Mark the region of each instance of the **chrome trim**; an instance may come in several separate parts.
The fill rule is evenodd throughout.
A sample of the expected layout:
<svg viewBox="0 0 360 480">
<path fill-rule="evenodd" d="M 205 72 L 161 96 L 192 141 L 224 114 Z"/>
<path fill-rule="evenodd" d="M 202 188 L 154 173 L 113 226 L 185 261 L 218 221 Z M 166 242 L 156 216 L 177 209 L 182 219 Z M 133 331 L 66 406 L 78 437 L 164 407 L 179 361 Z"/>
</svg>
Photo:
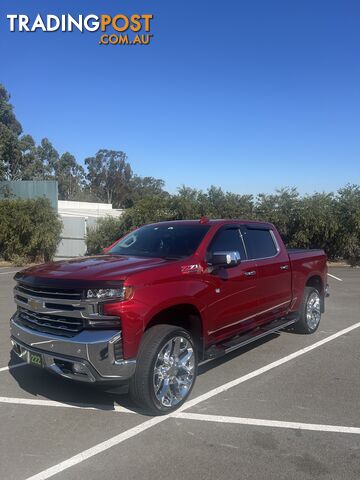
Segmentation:
<svg viewBox="0 0 360 480">
<path fill-rule="evenodd" d="M 46 334 L 26 327 L 21 324 L 18 318 L 18 314 L 16 312 L 10 321 L 10 328 L 12 341 L 21 345 L 26 349 L 33 349 L 38 352 L 53 359 L 58 359 L 66 361 L 84 363 L 90 370 L 96 381 L 107 380 L 127 380 L 134 374 L 136 365 L 136 359 L 117 361 L 115 365 L 111 360 L 111 342 L 114 338 L 119 336 L 119 331 L 113 330 L 84 330 L 77 334 L 71 337 L 62 337 L 58 335 Z M 54 370 L 48 362 L 45 367 L 53 371 Z"/>
<path fill-rule="evenodd" d="M 179 336 L 174 336 L 168 340 L 158 353 L 154 366 L 153 373 L 153 391 L 156 398 L 163 407 L 172 408 L 181 402 L 188 396 L 195 379 L 195 355 L 193 345 L 187 338 Z"/>
<path fill-rule="evenodd" d="M 14 299 L 19 313 L 29 325 L 34 325 L 34 329 L 37 331 L 44 329 L 44 331 L 53 330 L 54 334 L 58 330 L 72 334 L 77 333 L 82 330 L 87 326 L 95 325 L 100 322 L 115 321 L 120 320 L 115 316 L 102 314 L 99 310 L 99 305 L 103 304 L 96 299 L 65 299 L 48 296 L 42 297 L 38 295 L 34 296 L 26 292 L 22 291 L 22 286 L 18 284 L 14 289 Z M 47 295 L 69 295 L 66 293 L 60 293 L 55 291 L 43 292 L 42 290 L 26 289 L 40 294 L 42 292 Z"/>
<path fill-rule="evenodd" d="M 46 295 L 53 295 L 64 296 L 64 295 L 68 296 L 79 297 L 76 299 L 80 300 L 82 294 L 78 293 L 69 293 L 64 290 L 63 292 L 52 291 L 48 291 L 37 289 L 31 288 L 33 287 L 26 286 L 22 284 L 18 284 L 16 288 L 21 292 L 22 289 L 32 292 L 36 296 L 42 297 L 41 296 L 41 294 Z M 66 300 L 71 300 L 72 302 L 71 298 Z"/>
<path fill-rule="evenodd" d="M 320 295 L 316 289 L 308 297 L 305 309 L 305 317 L 307 325 L 311 331 L 316 329 L 321 319 L 321 304 Z"/>
<path fill-rule="evenodd" d="M 228 324 L 217 329 L 212 331 L 208 331 L 208 335 L 215 333 L 219 331 L 236 325 L 240 323 L 242 323 L 253 318 L 261 315 L 272 310 L 282 306 L 290 303 L 290 301 L 286 301 L 265 310 L 261 311 L 257 313 L 235 322 Z"/>
<path fill-rule="evenodd" d="M 244 275 L 247 276 L 256 276 L 256 270 L 253 270 L 249 271 L 244 271 Z"/>
</svg>

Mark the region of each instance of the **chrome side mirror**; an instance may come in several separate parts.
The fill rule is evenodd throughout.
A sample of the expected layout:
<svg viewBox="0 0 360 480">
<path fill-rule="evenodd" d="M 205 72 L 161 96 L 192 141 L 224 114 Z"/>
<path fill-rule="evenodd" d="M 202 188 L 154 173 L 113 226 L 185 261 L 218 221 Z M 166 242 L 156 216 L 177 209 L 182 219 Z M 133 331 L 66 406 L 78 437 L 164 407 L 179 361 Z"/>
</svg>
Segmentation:
<svg viewBox="0 0 360 480">
<path fill-rule="evenodd" d="M 237 251 L 219 251 L 213 253 L 211 258 L 209 262 L 209 264 L 215 267 L 232 267 L 238 265 L 241 261 L 240 253 Z"/>
</svg>

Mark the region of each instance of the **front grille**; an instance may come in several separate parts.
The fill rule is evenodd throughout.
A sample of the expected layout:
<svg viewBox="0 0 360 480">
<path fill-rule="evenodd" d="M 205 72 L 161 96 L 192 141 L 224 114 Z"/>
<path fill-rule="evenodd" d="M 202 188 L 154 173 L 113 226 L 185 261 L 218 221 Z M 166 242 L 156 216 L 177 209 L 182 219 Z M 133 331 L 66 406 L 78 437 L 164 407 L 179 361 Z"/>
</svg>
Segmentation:
<svg viewBox="0 0 360 480">
<path fill-rule="evenodd" d="M 14 295 L 18 310 L 18 321 L 28 328 L 41 332 L 61 336 L 70 337 L 76 335 L 86 328 L 115 328 L 120 325 L 118 317 L 103 314 L 98 301 L 85 299 L 82 290 L 65 289 L 29 286 L 20 281 L 16 286 L 14 290 Z"/>
<path fill-rule="evenodd" d="M 63 299 L 68 300 L 81 300 L 82 296 L 82 292 L 81 291 L 62 289 L 57 289 L 59 288 L 54 289 L 39 287 L 32 286 L 30 287 L 20 282 L 17 287 L 17 289 L 20 294 L 23 293 L 34 297 L 49 298 L 59 300 Z"/>
<path fill-rule="evenodd" d="M 71 336 L 76 334 L 83 330 L 84 326 L 84 320 L 79 318 L 65 317 L 54 315 L 32 312 L 29 310 L 18 308 L 18 318 L 24 325 L 35 330 L 43 332 L 67 336 Z"/>
</svg>

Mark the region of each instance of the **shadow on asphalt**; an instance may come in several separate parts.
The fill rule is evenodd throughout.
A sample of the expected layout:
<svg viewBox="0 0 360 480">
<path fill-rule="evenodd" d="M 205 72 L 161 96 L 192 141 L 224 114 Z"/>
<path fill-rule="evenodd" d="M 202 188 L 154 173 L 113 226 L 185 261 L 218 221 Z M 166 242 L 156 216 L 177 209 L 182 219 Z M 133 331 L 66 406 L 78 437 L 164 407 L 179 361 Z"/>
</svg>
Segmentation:
<svg viewBox="0 0 360 480">
<path fill-rule="evenodd" d="M 132 402 L 127 393 L 117 393 L 116 388 L 108 388 L 80 383 L 61 377 L 36 367 L 27 365 L 19 368 L 10 369 L 9 373 L 14 379 L 22 390 L 27 392 L 34 397 L 39 397 L 73 406 L 81 406 L 85 408 L 95 408 L 106 411 L 114 411 L 114 406 L 121 406 L 139 414 L 148 416 L 148 414 L 139 408 Z M 198 375 L 201 375 L 233 359 L 242 355 L 256 347 L 277 338 L 280 334 L 272 334 L 250 344 L 199 367 Z M 15 354 L 11 353 L 11 358 L 9 362 L 9 368 L 19 363 L 19 359 Z"/>
<path fill-rule="evenodd" d="M 9 370 L 9 372 L 21 389 L 36 397 L 40 396 L 46 399 L 74 406 L 81 406 L 85 408 L 93 407 L 100 410 L 109 411 L 114 410 L 114 406 L 120 406 L 140 414 L 145 413 L 138 409 L 130 399 L 128 394 L 122 393 L 116 393 L 116 388 L 111 389 L 112 391 L 107 390 L 103 387 L 79 383 L 56 375 L 36 367 L 26 365 L 22 367 Z M 19 363 L 19 360 L 13 353 L 8 365 L 11 367 Z"/>
</svg>

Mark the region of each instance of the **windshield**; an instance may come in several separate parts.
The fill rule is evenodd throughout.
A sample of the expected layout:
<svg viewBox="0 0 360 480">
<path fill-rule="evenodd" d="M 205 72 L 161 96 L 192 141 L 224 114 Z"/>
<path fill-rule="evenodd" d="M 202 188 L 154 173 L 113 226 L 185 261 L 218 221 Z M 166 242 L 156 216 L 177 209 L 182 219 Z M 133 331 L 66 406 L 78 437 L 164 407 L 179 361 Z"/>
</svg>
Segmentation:
<svg viewBox="0 0 360 480">
<path fill-rule="evenodd" d="M 207 225 L 160 225 L 156 225 L 144 226 L 128 234 L 106 253 L 111 254 L 134 256 L 158 257 L 165 258 L 182 258 L 192 255 L 198 247 L 210 227 Z"/>
</svg>

